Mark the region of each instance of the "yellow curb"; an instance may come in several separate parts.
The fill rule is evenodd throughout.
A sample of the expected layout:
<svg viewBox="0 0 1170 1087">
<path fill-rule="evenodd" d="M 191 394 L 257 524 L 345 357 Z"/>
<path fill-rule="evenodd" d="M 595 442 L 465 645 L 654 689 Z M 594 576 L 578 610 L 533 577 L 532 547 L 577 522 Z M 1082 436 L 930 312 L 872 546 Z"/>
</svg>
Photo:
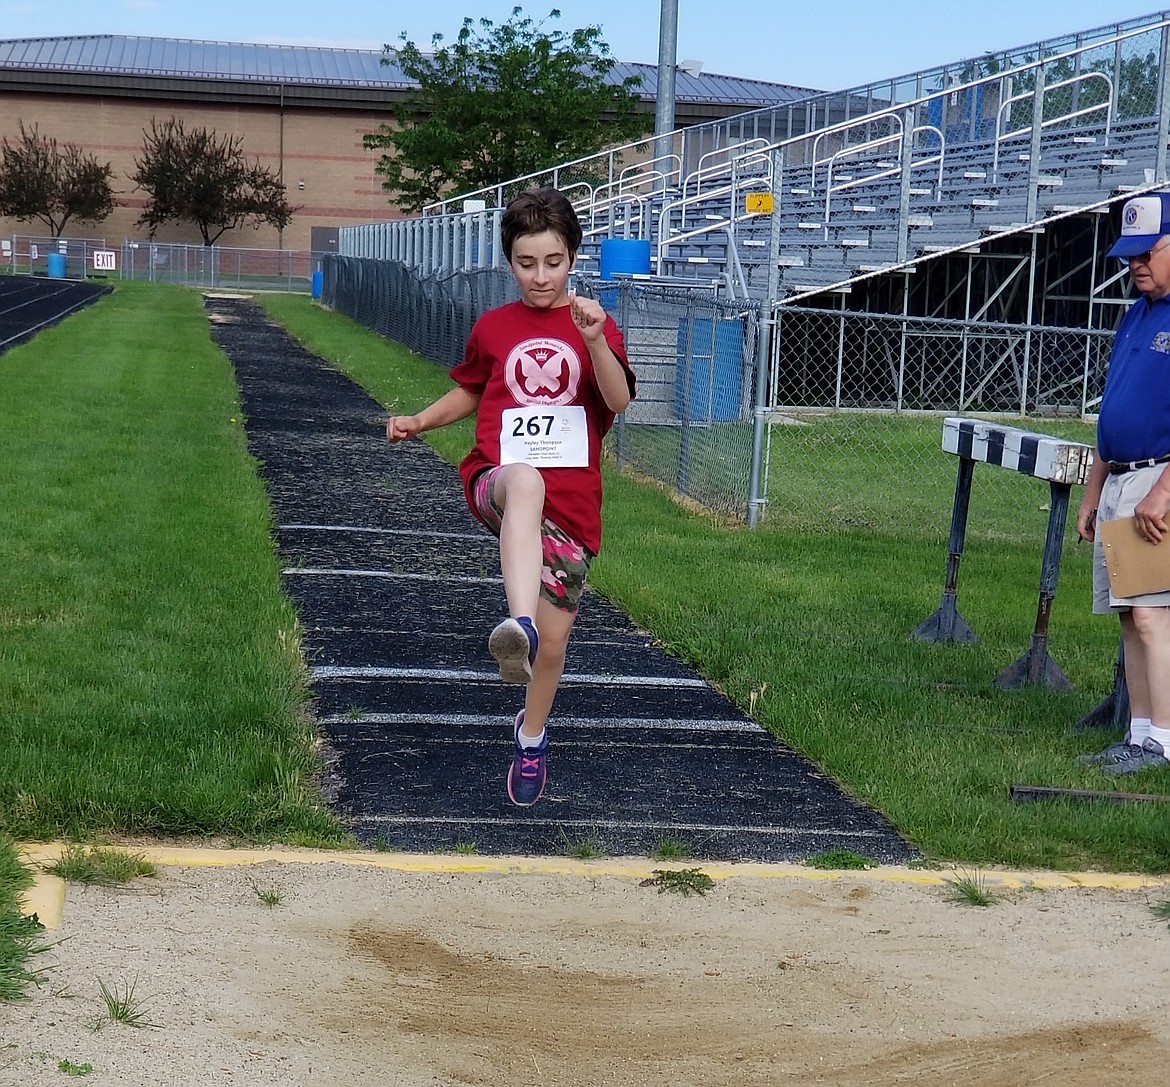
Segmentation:
<svg viewBox="0 0 1170 1087">
<path fill-rule="evenodd" d="M 695 860 L 664 862 L 641 857 L 584 859 L 558 857 L 504 856 L 363 852 L 297 849 L 228 849 L 158 845 L 118 847 L 160 866 L 222 867 L 267 864 L 331 864 L 368 867 L 414 873 L 605 876 L 642 880 L 662 869 L 696 867 L 715 881 L 736 878 L 787 878 L 811 881 L 842 879 L 935 886 L 944 885 L 959 876 L 976 874 L 987 884 L 1007 888 L 1059 889 L 1064 888 L 1135 890 L 1170 885 L 1170 876 L 1099 872 L 1057 872 L 1041 870 L 982 869 L 976 866 L 934 870 L 884 865 L 864 870 L 822 870 L 795 864 L 739 863 L 712 863 Z M 65 847 L 62 843 L 26 845 L 18 850 L 27 862 L 38 865 L 57 859 Z"/>
<path fill-rule="evenodd" d="M 64 880 L 44 873 L 35 873 L 34 884 L 22 894 L 19 907 L 22 914 L 26 916 L 37 915 L 39 921 L 50 931 L 60 928 L 64 910 L 66 889 Z"/>
</svg>

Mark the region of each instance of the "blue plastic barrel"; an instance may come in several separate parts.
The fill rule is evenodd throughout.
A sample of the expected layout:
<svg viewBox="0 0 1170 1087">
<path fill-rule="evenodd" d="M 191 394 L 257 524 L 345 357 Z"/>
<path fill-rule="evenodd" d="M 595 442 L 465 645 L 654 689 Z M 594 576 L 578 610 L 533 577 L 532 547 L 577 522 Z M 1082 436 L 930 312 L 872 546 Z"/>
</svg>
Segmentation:
<svg viewBox="0 0 1170 1087">
<path fill-rule="evenodd" d="M 650 240 L 616 238 L 602 239 L 600 258 L 600 279 L 605 280 L 613 279 L 615 273 L 634 274 L 650 274 Z"/>
<path fill-rule="evenodd" d="M 317 300 L 321 298 L 323 287 L 323 273 L 320 269 L 312 272 L 311 283 L 311 295 L 312 299 Z"/>
<path fill-rule="evenodd" d="M 66 272 L 66 255 L 58 252 L 51 252 L 47 254 L 47 269 L 49 278 L 65 278 Z"/>
</svg>

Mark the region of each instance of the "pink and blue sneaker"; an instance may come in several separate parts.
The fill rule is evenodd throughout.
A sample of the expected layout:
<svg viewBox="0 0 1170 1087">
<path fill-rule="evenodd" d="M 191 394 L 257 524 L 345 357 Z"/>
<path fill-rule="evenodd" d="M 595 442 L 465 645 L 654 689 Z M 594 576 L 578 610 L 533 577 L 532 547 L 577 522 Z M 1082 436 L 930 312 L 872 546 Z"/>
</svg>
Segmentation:
<svg viewBox="0 0 1170 1087">
<path fill-rule="evenodd" d="M 515 805 L 524 807 L 534 805 L 542 794 L 546 783 L 548 737 L 546 731 L 538 747 L 524 747 L 520 734 L 524 719 L 523 709 L 517 716 L 514 728 L 515 741 L 514 754 L 508 776 L 507 789 L 509 797 Z"/>
</svg>

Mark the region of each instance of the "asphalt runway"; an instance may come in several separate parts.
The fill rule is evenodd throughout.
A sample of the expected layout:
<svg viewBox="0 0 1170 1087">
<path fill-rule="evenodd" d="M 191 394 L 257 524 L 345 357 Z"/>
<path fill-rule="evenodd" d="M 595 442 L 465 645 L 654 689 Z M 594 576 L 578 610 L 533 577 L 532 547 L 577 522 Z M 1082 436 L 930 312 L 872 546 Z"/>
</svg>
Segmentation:
<svg viewBox="0 0 1170 1087">
<path fill-rule="evenodd" d="M 0 275 L 0 353 L 30 338 L 42 329 L 57 322 L 111 290 L 109 286 L 87 282 L 30 276 Z"/>
<path fill-rule="evenodd" d="M 905 862 L 916 854 L 882 817 L 845 794 L 808 761 L 780 743 L 596 592 L 588 592 L 571 642 L 565 678 L 550 723 L 549 785 L 544 798 L 532 808 L 517 809 L 506 799 L 505 776 L 512 752 L 511 725 L 523 698 L 520 687 L 502 684 L 486 648 L 487 633 L 506 611 L 495 540 L 469 515 L 456 470 L 418 441 L 389 446 L 384 435 L 385 410 L 356 384 L 305 350 L 248 299 L 212 295 L 205 301 L 214 339 L 236 367 L 249 438 L 278 519 L 284 582 L 304 625 L 317 717 L 331 762 L 330 801 L 362 843 L 419 852 L 469 848 L 484 854 L 559 854 L 586 846 L 609 855 L 647 855 L 665 840 L 680 843 L 690 856 L 716 860 L 797 861 L 829 849 L 849 849 L 884 863 Z"/>
</svg>

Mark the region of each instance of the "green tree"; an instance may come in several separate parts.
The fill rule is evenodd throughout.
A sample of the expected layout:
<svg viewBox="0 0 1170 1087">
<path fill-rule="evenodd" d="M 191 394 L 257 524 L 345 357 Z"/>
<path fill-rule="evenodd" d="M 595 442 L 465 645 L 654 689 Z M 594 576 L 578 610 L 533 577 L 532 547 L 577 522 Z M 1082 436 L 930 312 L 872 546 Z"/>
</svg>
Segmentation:
<svg viewBox="0 0 1170 1087">
<path fill-rule="evenodd" d="M 148 227 L 152 238 L 158 227 L 169 221 L 193 222 L 199 229 L 204 245 L 212 245 L 225 231 L 250 224 L 257 228 L 265 222 L 283 231 L 298 209 L 288 205 L 285 186 L 271 170 L 245 158 L 240 137 L 230 135 L 218 136 L 215 131 L 200 127 L 187 132 L 182 120 L 174 117 L 162 123 L 152 119 L 149 131 L 144 131 L 144 147 L 131 179 L 150 196 L 138 223 Z"/>
<path fill-rule="evenodd" d="M 400 206 L 416 211 L 446 195 L 485 187 L 592 153 L 646 132 L 646 116 L 638 111 L 637 76 L 613 82 L 609 77 L 615 64 L 596 24 L 568 32 L 547 32 L 515 6 L 507 22 L 466 18 L 453 44 L 445 45 L 441 33 L 432 37 L 433 52 L 425 54 L 402 33 L 400 47 L 385 46 L 382 64 L 397 64 L 404 75 L 419 87 L 394 109 L 398 128 L 382 124 L 378 132 L 363 137 L 367 150 L 385 150 L 374 171 L 385 177 L 382 188 L 397 196 Z M 554 9 L 547 18 L 558 19 L 561 13 Z"/>
<path fill-rule="evenodd" d="M 85 223 L 97 223 L 108 217 L 115 207 L 115 194 L 111 184 L 113 173 L 109 163 L 103 165 L 73 144 L 59 145 L 55 138 L 41 136 L 35 126 L 29 132 L 20 121 L 20 140 L 12 145 L 6 137 L 0 147 L 0 213 L 20 221 L 41 221 L 47 225 L 53 237 L 59 237 L 70 219 Z"/>
</svg>

